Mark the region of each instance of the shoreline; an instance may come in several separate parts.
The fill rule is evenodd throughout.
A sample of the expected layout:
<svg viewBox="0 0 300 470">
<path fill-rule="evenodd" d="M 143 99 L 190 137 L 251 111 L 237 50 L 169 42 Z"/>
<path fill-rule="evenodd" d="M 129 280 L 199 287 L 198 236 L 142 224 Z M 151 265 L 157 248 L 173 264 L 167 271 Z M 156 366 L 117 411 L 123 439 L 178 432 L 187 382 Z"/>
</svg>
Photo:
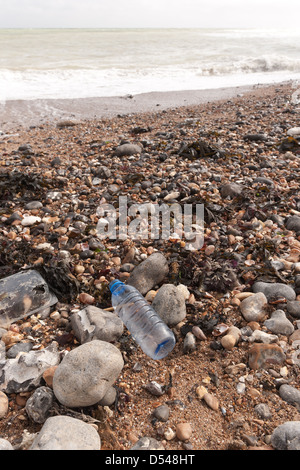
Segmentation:
<svg viewBox="0 0 300 470">
<path fill-rule="evenodd" d="M 46 124 L 54 124 L 61 120 L 91 120 L 115 117 L 119 115 L 138 114 L 161 111 L 174 108 L 202 105 L 206 103 L 231 99 L 240 97 L 251 92 L 256 94 L 284 86 L 293 87 L 293 80 L 286 82 L 259 84 L 196 90 L 189 90 L 162 92 L 151 92 L 132 95 L 106 97 L 63 99 L 10 100 L 0 103 L 0 132 L 8 132 L 20 127 L 40 126 Z"/>
</svg>

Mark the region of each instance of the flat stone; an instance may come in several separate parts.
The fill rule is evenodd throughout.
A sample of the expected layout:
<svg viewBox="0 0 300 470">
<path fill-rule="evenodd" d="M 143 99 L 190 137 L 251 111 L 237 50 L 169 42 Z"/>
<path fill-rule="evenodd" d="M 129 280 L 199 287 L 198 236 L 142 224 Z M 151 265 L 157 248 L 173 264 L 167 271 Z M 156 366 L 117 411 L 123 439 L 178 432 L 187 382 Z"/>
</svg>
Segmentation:
<svg viewBox="0 0 300 470">
<path fill-rule="evenodd" d="M 150 255 L 146 260 L 142 261 L 139 265 L 135 267 L 130 276 L 127 282 L 128 285 L 134 286 L 138 291 L 144 295 L 156 285 L 163 281 L 167 275 L 169 271 L 168 263 L 166 259 L 163 254 L 157 252 Z"/>
<path fill-rule="evenodd" d="M 80 124 L 80 121 L 73 119 L 65 119 L 57 122 L 56 127 L 60 129 L 68 127 L 72 127 Z"/>
<path fill-rule="evenodd" d="M 165 450 L 165 448 L 162 444 L 162 443 L 153 438 L 145 436 L 141 438 L 131 447 L 131 450 Z"/>
<path fill-rule="evenodd" d="M 288 421 L 276 427 L 271 436 L 271 444 L 275 449 L 280 450 L 300 450 L 300 421 Z"/>
<path fill-rule="evenodd" d="M 52 366 L 58 365 L 60 360 L 60 355 L 56 344 L 55 342 L 46 348 L 36 351 L 31 350 L 30 352 L 20 355 L 16 358 L 10 359 L 7 360 L 0 370 L 0 390 L 1 390 L 8 394 L 13 393 L 18 393 L 28 391 L 39 386 L 41 383 L 43 372 L 47 369 Z"/>
<path fill-rule="evenodd" d="M 249 338 L 248 341 L 251 342 L 256 342 L 260 343 L 269 344 L 273 343 L 278 342 L 278 337 L 279 336 L 270 334 L 262 330 L 255 330 Z"/>
<path fill-rule="evenodd" d="M 177 287 L 172 284 L 164 284 L 157 292 L 155 297 L 152 303 L 152 307 L 167 325 L 171 327 L 176 325 L 186 317 L 186 306 L 184 297 L 181 292 Z"/>
<path fill-rule="evenodd" d="M 294 290 L 291 286 L 281 283 L 268 283 L 260 281 L 254 283 L 252 288 L 254 293 L 263 292 L 269 301 L 278 299 L 282 297 L 288 301 L 295 300 L 296 294 Z"/>
<path fill-rule="evenodd" d="M 272 333 L 286 335 L 286 336 L 290 336 L 294 331 L 294 327 L 293 325 L 287 318 L 284 311 L 279 309 L 275 311 L 271 314 L 271 318 L 265 321 L 264 324 Z"/>
<path fill-rule="evenodd" d="M 73 417 L 65 416 L 55 416 L 47 419 L 42 428 L 33 442 L 29 450 L 101 450 L 101 442 L 99 434 L 93 426 Z"/>
<path fill-rule="evenodd" d="M 254 321 L 259 322 L 264 318 L 266 314 L 265 309 L 268 303 L 267 299 L 264 293 L 259 292 L 255 294 L 246 298 L 242 301 L 240 305 L 240 309 L 245 320 L 248 322 Z"/>
<path fill-rule="evenodd" d="M 22 220 L 21 222 L 22 226 L 27 227 L 27 226 L 31 226 L 37 223 L 41 222 L 41 218 L 36 216 L 25 216 Z"/>
<path fill-rule="evenodd" d="M 55 395 L 59 402 L 68 407 L 76 407 L 89 406 L 95 404 L 101 400 L 120 374 L 124 364 L 122 356 L 119 350 L 113 344 L 98 340 L 93 340 L 78 347 L 70 351 L 64 358 L 55 371 L 53 379 L 53 390 Z"/>
<path fill-rule="evenodd" d="M 114 312 L 106 311 L 97 307 L 89 305 L 85 308 L 73 314 L 70 319 L 73 330 L 76 337 L 80 342 L 81 344 L 96 339 L 109 342 L 115 342 L 122 336 L 124 329 L 124 325 L 121 319 Z"/>
<path fill-rule="evenodd" d="M 285 361 L 285 355 L 282 349 L 278 345 L 274 344 L 266 344 L 260 343 L 254 345 L 250 348 L 249 353 L 248 363 L 250 368 L 256 370 L 260 368 L 268 368 L 275 364 L 280 365 Z"/>
</svg>

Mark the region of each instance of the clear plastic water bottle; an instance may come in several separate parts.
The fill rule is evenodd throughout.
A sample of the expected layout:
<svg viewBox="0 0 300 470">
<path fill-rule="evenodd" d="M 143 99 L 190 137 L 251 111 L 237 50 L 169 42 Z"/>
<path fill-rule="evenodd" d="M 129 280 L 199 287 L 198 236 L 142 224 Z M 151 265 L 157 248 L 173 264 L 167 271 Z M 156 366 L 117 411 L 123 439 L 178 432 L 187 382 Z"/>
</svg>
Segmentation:
<svg viewBox="0 0 300 470">
<path fill-rule="evenodd" d="M 139 291 L 132 286 L 126 285 L 119 280 L 111 281 L 109 286 L 112 296 L 112 305 L 116 312 L 130 332 L 132 336 L 146 354 L 153 359 L 158 360 L 167 356 L 174 348 L 176 341 L 173 333 L 163 321 L 151 306 L 145 299 Z"/>
</svg>

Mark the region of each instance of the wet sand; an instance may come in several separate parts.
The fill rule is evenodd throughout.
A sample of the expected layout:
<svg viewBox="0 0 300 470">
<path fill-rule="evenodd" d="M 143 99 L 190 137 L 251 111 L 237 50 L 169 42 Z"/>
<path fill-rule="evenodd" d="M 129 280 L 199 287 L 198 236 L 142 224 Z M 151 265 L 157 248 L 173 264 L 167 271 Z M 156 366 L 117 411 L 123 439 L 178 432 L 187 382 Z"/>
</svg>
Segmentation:
<svg viewBox="0 0 300 470">
<path fill-rule="evenodd" d="M 148 112 L 153 112 L 186 106 L 194 106 L 220 100 L 225 100 L 240 96 L 246 93 L 252 92 L 259 93 L 267 87 L 267 85 L 249 85 L 235 87 L 201 90 L 193 90 L 162 92 L 156 92 L 122 96 L 72 99 L 49 99 L 27 100 L 13 100 L 4 102 L 0 102 L 0 131 L 5 132 L 18 127 L 25 127 L 42 125 L 47 123 L 56 122 L 62 119 L 91 120 L 105 118 L 112 118 L 118 115 L 143 113 Z M 276 84 L 274 87 L 280 86 Z"/>
</svg>

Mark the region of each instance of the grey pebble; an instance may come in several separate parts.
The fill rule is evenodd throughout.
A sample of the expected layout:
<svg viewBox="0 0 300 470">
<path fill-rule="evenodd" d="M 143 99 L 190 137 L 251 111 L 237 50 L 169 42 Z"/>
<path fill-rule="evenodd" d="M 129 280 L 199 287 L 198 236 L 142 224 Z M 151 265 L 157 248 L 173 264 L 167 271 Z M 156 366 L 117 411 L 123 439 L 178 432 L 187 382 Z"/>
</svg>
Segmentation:
<svg viewBox="0 0 300 470">
<path fill-rule="evenodd" d="M 8 359 L 15 358 L 20 352 L 24 352 L 26 353 L 30 351 L 33 347 L 34 344 L 30 342 L 25 342 L 27 343 L 19 343 L 15 344 L 7 351 L 6 355 Z"/>
<path fill-rule="evenodd" d="M 273 432 L 271 436 L 271 443 L 274 448 L 278 450 L 300 450 L 300 421 L 288 421 L 283 424 L 279 425 Z"/>
<path fill-rule="evenodd" d="M 254 293 L 260 292 L 264 293 L 268 300 L 275 299 L 273 300 L 283 297 L 288 301 L 295 300 L 296 294 L 292 287 L 288 285 L 281 283 L 268 283 L 260 281 L 254 283 L 252 289 Z"/>
<path fill-rule="evenodd" d="M 264 324 L 272 333 L 286 335 L 286 336 L 290 336 L 294 331 L 294 327 L 292 323 L 288 320 L 283 310 L 276 310 L 271 314 L 271 318 L 270 318 L 264 322 Z"/>
<path fill-rule="evenodd" d="M 280 386 L 279 390 L 279 394 L 282 399 L 288 403 L 300 406 L 300 390 L 299 390 L 292 386 L 287 384 L 284 384 Z"/>
<path fill-rule="evenodd" d="M 114 154 L 117 156 L 129 156 L 141 153 L 142 152 L 142 148 L 139 144 L 125 143 L 123 144 L 118 146 L 115 151 Z"/>
<path fill-rule="evenodd" d="M 177 287 L 172 284 L 164 284 L 157 292 L 155 297 L 152 303 L 152 307 L 167 325 L 171 327 L 176 325 L 186 317 L 186 309 L 185 298 Z"/>
<path fill-rule="evenodd" d="M 165 449 L 161 442 L 160 442 L 153 438 L 144 436 L 146 437 L 144 437 L 140 438 L 131 448 L 131 450 L 165 450 Z"/>
<path fill-rule="evenodd" d="M 75 313 L 71 316 L 70 320 L 75 336 L 80 342 L 82 344 L 92 340 L 96 339 L 108 342 L 115 342 L 120 338 L 124 330 L 124 325 L 121 319 L 114 312 L 106 311 L 94 306 L 87 306 L 87 307 Z"/>
<path fill-rule="evenodd" d="M 155 408 L 153 412 L 153 416 L 160 421 L 164 422 L 168 421 L 170 413 L 170 410 L 168 406 L 164 404 Z"/>
<path fill-rule="evenodd" d="M 300 302 L 297 300 L 293 300 L 295 301 L 288 301 L 286 305 L 287 310 L 289 314 L 296 318 L 300 318 Z"/>
<path fill-rule="evenodd" d="M 139 265 L 135 267 L 130 276 L 127 282 L 127 284 L 132 286 L 136 288 L 140 293 L 144 295 L 156 285 L 160 283 L 165 278 L 169 271 L 168 263 L 166 259 L 163 254 L 158 252 L 150 255 L 146 260 L 142 261 Z"/>
<path fill-rule="evenodd" d="M 254 407 L 254 410 L 258 415 L 261 419 L 270 419 L 272 416 L 272 414 L 268 405 L 264 403 L 260 403 Z"/>
</svg>

